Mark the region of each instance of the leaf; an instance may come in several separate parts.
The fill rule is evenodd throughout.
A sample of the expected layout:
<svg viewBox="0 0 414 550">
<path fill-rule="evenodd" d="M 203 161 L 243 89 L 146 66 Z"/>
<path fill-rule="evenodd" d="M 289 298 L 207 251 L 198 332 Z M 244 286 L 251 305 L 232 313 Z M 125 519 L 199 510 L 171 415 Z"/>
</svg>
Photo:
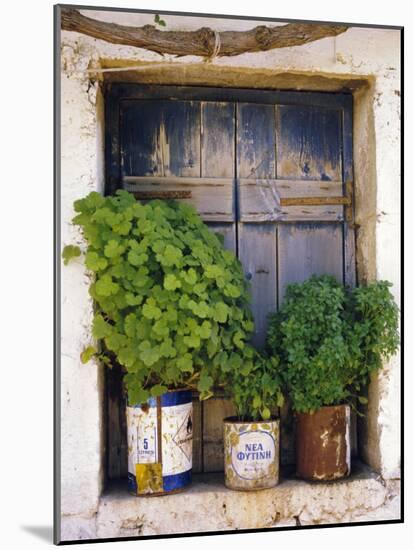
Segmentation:
<svg viewBox="0 0 414 550">
<path fill-rule="evenodd" d="M 105 201 L 104 197 L 98 192 L 92 191 L 85 198 L 74 201 L 74 210 L 77 212 L 83 212 L 90 213 L 95 211 L 99 207 L 103 205 Z"/>
<path fill-rule="evenodd" d="M 215 305 L 213 316 L 214 320 L 220 323 L 225 323 L 227 320 L 229 309 L 227 305 L 223 302 L 220 302 Z"/>
<path fill-rule="evenodd" d="M 164 394 L 168 391 L 168 388 L 166 386 L 159 384 L 157 384 L 150 389 L 151 396 L 154 397 L 158 397 Z"/>
<path fill-rule="evenodd" d="M 105 269 L 108 265 L 108 261 L 102 256 L 101 256 L 96 252 L 92 251 L 88 251 L 85 256 L 85 263 L 86 267 L 92 271 L 97 272 Z"/>
<path fill-rule="evenodd" d="M 100 314 L 96 314 L 93 319 L 92 332 L 94 338 L 99 339 L 105 338 L 111 334 L 113 330 L 112 326 L 108 324 Z"/>
<path fill-rule="evenodd" d="M 233 337 L 233 341 L 236 346 L 240 349 L 243 349 L 245 344 L 243 339 L 244 339 L 245 336 L 243 332 L 237 330 Z"/>
<path fill-rule="evenodd" d="M 135 363 L 136 362 L 137 354 L 135 349 L 129 346 L 125 347 L 124 347 L 119 350 L 117 355 L 119 363 L 123 365 L 128 368 L 132 367 Z"/>
<path fill-rule="evenodd" d="M 156 240 L 151 246 L 152 250 L 156 253 L 162 253 L 165 249 L 166 245 L 164 241 L 160 240 Z"/>
<path fill-rule="evenodd" d="M 78 257 L 81 255 L 81 251 L 79 247 L 74 245 L 67 245 L 63 248 L 62 255 L 63 261 L 66 266 L 72 258 Z"/>
<path fill-rule="evenodd" d="M 160 357 L 160 353 L 159 348 L 151 348 L 151 344 L 147 339 L 141 343 L 139 347 L 140 351 L 139 356 L 140 358 L 146 366 L 151 366 L 157 362 Z"/>
<path fill-rule="evenodd" d="M 132 313 L 130 313 L 125 317 L 124 326 L 125 334 L 131 338 L 135 335 L 136 331 L 136 327 L 137 319 L 136 315 Z"/>
<path fill-rule="evenodd" d="M 105 273 L 100 279 L 96 281 L 95 287 L 97 295 L 107 297 L 113 295 L 117 293 L 119 289 L 119 285 L 113 282 L 111 277 Z"/>
<path fill-rule="evenodd" d="M 190 334 L 192 335 L 186 336 L 184 337 L 184 341 L 186 345 L 190 348 L 199 348 L 200 346 L 200 337 L 194 334 Z"/>
<path fill-rule="evenodd" d="M 202 392 L 206 392 L 210 390 L 212 386 L 214 381 L 212 377 L 207 374 L 206 371 L 202 371 L 200 377 L 197 387 L 198 391 Z"/>
<path fill-rule="evenodd" d="M 368 404 L 368 399 L 366 397 L 362 396 L 358 396 L 358 401 L 362 404 Z"/>
<path fill-rule="evenodd" d="M 148 255 L 145 253 L 138 253 L 137 251 L 131 250 L 128 254 L 128 262 L 132 265 L 137 267 L 145 264 L 148 260 Z"/>
<path fill-rule="evenodd" d="M 127 220 L 123 220 L 118 224 L 114 226 L 113 227 L 113 231 L 117 234 L 124 236 L 128 235 L 132 227 L 132 226 L 131 222 Z"/>
<path fill-rule="evenodd" d="M 262 405 L 262 401 L 259 395 L 255 395 L 253 400 L 252 405 L 254 408 L 258 408 Z"/>
<path fill-rule="evenodd" d="M 169 328 L 166 322 L 167 321 L 162 318 L 161 318 L 155 322 L 152 328 L 153 331 L 159 336 L 163 337 L 168 336 L 169 332 Z"/>
<path fill-rule="evenodd" d="M 193 312 L 194 314 L 203 319 L 209 316 L 210 316 L 211 311 L 209 306 L 208 305 L 205 301 L 201 301 L 198 303 L 192 300 L 188 303 L 188 305 Z"/>
<path fill-rule="evenodd" d="M 133 292 L 128 292 L 126 293 L 125 294 L 125 300 L 127 305 L 132 306 L 140 305 L 141 304 L 143 299 L 141 295 L 132 293 Z"/>
<path fill-rule="evenodd" d="M 263 419 L 264 420 L 268 420 L 271 416 L 271 412 L 268 407 L 264 407 L 261 411 L 261 415 Z"/>
<path fill-rule="evenodd" d="M 176 356 L 176 351 L 172 344 L 173 343 L 171 339 L 172 338 L 168 338 L 164 339 L 160 347 L 160 355 L 163 357 L 172 358 Z"/>
<path fill-rule="evenodd" d="M 156 255 L 157 260 L 165 267 L 178 266 L 180 261 L 182 257 L 182 253 L 180 249 L 172 245 L 168 244 L 165 248 L 163 252 Z"/>
<path fill-rule="evenodd" d="M 241 289 L 236 286 L 232 284 L 228 283 L 229 284 L 226 284 L 223 291 L 226 296 L 229 296 L 233 298 L 238 298 L 241 294 Z"/>
<path fill-rule="evenodd" d="M 149 392 L 143 388 L 141 384 L 137 381 L 138 382 L 127 384 L 128 394 L 128 402 L 130 406 L 135 406 L 141 404 L 146 403 L 150 396 Z"/>
<path fill-rule="evenodd" d="M 125 250 L 124 246 L 123 246 L 113 239 L 108 242 L 104 249 L 104 253 L 106 257 L 111 259 L 121 255 L 124 251 Z"/>
<path fill-rule="evenodd" d="M 242 359 L 240 355 L 237 353 L 233 352 L 230 354 L 229 363 L 229 364 L 233 370 L 236 370 L 240 368 L 242 363 Z"/>
<path fill-rule="evenodd" d="M 164 288 L 168 290 L 176 290 L 176 289 L 181 287 L 181 283 L 174 274 L 169 274 L 165 276 L 164 281 Z"/>
<path fill-rule="evenodd" d="M 162 313 L 161 309 L 156 306 L 154 301 L 149 300 L 143 305 L 142 311 L 144 316 L 149 319 L 158 319 L 160 318 Z"/>
<path fill-rule="evenodd" d="M 193 364 L 192 357 L 190 353 L 185 353 L 183 356 L 178 359 L 176 363 L 178 368 L 180 369 L 180 371 L 193 373 Z"/>
<path fill-rule="evenodd" d="M 93 346 L 89 346 L 84 349 L 80 355 L 80 357 L 82 364 L 85 364 L 90 361 L 90 360 L 93 356 L 97 354 L 97 350 Z"/>
<path fill-rule="evenodd" d="M 247 376 L 251 373 L 253 365 L 252 361 L 246 361 L 240 369 L 240 374 L 244 375 L 242 376 Z"/>
<path fill-rule="evenodd" d="M 105 337 L 105 344 L 108 349 L 116 353 L 123 347 L 126 346 L 127 342 L 127 338 L 124 334 L 116 333 L 118 332 L 114 332 L 109 335 L 110 336 Z"/>
<path fill-rule="evenodd" d="M 196 331 L 200 338 L 207 339 L 210 337 L 211 333 L 211 329 L 212 327 L 210 322 L 206 320 L 204 321 L 203 321 L 201 325 L 197 327 Z"/>
<path fill-rule="evenodd" d="M 197 280 L 197 275 L 196 271 L 192 268 L 191 268 L 187 271 L 182 271 L 180 274 L 182 279 L 187 283 L 192 286 L 196 284 Z M 195 290 L 195 292 L 200 293 Z"/>
</svg>

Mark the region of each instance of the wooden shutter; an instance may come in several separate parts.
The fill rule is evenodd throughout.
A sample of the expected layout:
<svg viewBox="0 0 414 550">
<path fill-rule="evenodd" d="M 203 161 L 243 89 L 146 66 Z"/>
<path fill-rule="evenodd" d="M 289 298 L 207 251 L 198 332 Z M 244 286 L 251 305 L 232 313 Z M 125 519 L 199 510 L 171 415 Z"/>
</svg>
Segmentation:
<svg viewBox="0 0 414 550">
<path fill-rule="evenodd" d="M 352 286 L 355 281 L 354 235 L 352 225 L 352 95 L 336 94 L 128 85 L 111 84 L 106 93 L 106 117 L 107 193 L 123 188 L 132 191 L 142 200 L 153 198 L 175 198 L 193 204 L 210 228 L 224 235 L 226 247 L 238 254 L 251 287 L 253 312 L 256 326 L 252 342 L 259 347 L 264 343 L 269 314 L 282 302 L 287 283 L 303 281 L 312 274 L 328 273 Z M 201 404 L 195 401 L 194 471 L 221 471 L 223 458 L 222 441 L 222 418 L 234 412 L 229 400 L 218 397 Z M 126 448 L 123 404 L 112 387 L 120 382 L 109 379 L 108 384 L 108 472 L 110 477 L 124 476 L 126 471 Z M 294 460 L 294 437 L 291 411 L 287 405 L 282 412 L 282 461 L 289 464 Z"/>
</svg>

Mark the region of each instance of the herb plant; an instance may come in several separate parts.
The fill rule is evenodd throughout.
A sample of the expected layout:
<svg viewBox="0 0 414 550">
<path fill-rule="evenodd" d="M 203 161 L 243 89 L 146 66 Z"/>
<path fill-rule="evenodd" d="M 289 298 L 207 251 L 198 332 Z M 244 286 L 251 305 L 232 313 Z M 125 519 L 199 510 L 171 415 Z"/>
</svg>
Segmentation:
<svg viewBox="0 0 414 550">
<path fill-rule="evenodd" d="M 345 308 L 346 328 L 347 333 L 346 337 L 351 358 L 349 364 L 349 384 L 352 388 L 354 393 L 360 393 L 369 380 L 370 374 L 380 369 L 383 363 L 396 353 L 399 345 L 398 319 L 399 311 L 389 287 L 393 285 L 387 281 L 377 281 L 364 286 L 358 287 L 348 292 Z M 363 396 L 359 396 L 359 400 L 363 403 L 366 401 Z"/>
<path fill-rule="evenodd" d="M 268 420 L 276 408 L 283 406 L 282 381 L 279 372 L 279 361 L 276 356 L 268 357 L 257 351 L 252 346 L 247 346 L 244 351 L 245 358 L 243 364 L 232 368 L 226 364 L 222 368 L 226 381 L 225 386 L 235 406 L 238 419 L 242 421 L 249 421 Z"/>
<path fill-rule="evenodd" d="M 323 406 L 340 404 L 351 401 L 356 397 L 362 402 L 367 401 L 361 394 L 371 372 L 379 369 L 383 361 L 396 352 L 399 342 L 398 329 L 398 309 L 389 290 L 390 283 L 382 281 L 372 283 L 365 287 L 346 289 L 331 276 L 314 276 L 303 283 L 288 285 L 284 302 L 279 312 L 271 316 L 267 339 L 267 346 L 270 353 L 280 356 L 282 365 L 282 376 L 294 410 L 301 412 L 314 411 Z"/>
<path fill-rule="evenodd" d="M 81 359 L 85 362 L 95 355 L 111 366 L 116 361 L 124 368 L 126 385 L 130 403 L 144 402 L 151 396 L 158 396 L 170 389 L 182 387 L 197 387 L 202 398 L 209 398 L 214 383 L 222 367 L 229 368 L 243 363 L 246 342 L 253 328 L 246 285 L 240 263 L 232 252 L 225 250 L 218 236 L 211 232 L 192 207 L 184 203 L 156 200 L 141 204 L 127 191 L 118 191 L 116 196 L 104 197 L 95 191 L 73 204 L 78 215 L 72 220 L 74 224 L 79 225 L 88 244 L 85 259 L 86 266 L 95 276 L 90 286 L 90 294 L 95 299 L 96 309 L 93 321 L 93 336 L 102 343 L 100 352 L 90 346 L 84 351 Z M 78 254 L 71 249 L 63 252 L 64 259 Z"/>
</svg>

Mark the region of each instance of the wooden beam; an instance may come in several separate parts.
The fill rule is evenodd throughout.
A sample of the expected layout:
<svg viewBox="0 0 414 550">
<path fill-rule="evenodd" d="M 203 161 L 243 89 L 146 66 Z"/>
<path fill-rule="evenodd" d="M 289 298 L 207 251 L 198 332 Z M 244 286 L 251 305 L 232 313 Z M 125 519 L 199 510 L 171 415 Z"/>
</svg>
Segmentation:
<svg viewBox="0 0 414 550">
<path fill-rule="evenodd" d="M 178 199 L 191 198 L 192 196 L 191 191 L 170 191 L 165 191 L 134 191 L 133 193 L 136 198 L 141 200 L 160 199 Z"/>
<path fill-rule="evenodd" d="M 338 197 L 325 196 L 321 197 L 305 197 L 283 198 L 280 199 L 280 206 L 308 206 L 331 205 L 350 205 L 351 201 L 350 197 Z"/>
<path fill-rule="evenodd" d="M 82 15 L 78 10 L 66 7 L 61 7 L 61 26 L 62 30 L 78 32 L 111 43 L 139 47 L 162 54 L 171 54 L 179 56 L 192 55 L 207 57 L 218 56 L 235 56 L 243 53 L 264 51 L 279 48 L 298 46 L 328 37 L 336 36 L 345 32 L 349 27 L 344 25 L 301 23 L 292 23 L 276 27 L 258 26 L 248 31 L 224 31 L 219 33 L 208 27 L 204 27 L 194 31 L 172 31 L 160 30 L 152 25 L 145 25 L 141 27 L 134 27 L 101 21 Z"/>
</svg>

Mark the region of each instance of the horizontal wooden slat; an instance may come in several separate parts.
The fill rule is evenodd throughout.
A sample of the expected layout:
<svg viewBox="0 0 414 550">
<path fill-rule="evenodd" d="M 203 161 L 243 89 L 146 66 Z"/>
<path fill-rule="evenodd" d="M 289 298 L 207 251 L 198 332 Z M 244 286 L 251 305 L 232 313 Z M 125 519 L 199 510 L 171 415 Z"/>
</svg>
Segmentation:
<svg viewBox="0 0 414 550">
<path fill-rule="evenodd" d="M 129 176 L 123 178 L 123 189 L 135 193 L 143 200 L 153 198 L 177 198 L 182 201 L 193 205 L 197 210 L 203 220 L 207 222 L 230 222 L 235 221 L 234 202 L 234 180 L 230 178 L 197 178 L 163 177 L 141 177 Z"/>
<path fill-rule="evenodd" d="M 112 82 L 108 84 L 111 94 L 115 99 L 124 103 L 138 99 L 155 99 L 223 101 L 257 102 L 261 103 L 291 105 L 306 105 L 319 106 L 324 108 L 343 109 L 352 104 L 352 93 L 348 92 L 330 94 L 323 92 L 288 91 L 222 87 L 218 88 L 203 86 L 155 86 L 151 83 L 141 84 L 130 82 Z"/>
<path fill-rule="evenodd" d="M 191 198 L 192 196 L 191 190 L 177 191 L 169 191 L 162 190 L 158 191 L 135 191 L 133 192 L 136 198 L 141 200 L 164 199 L 164 200 L 169 199 L 178 199 Z"/>
<path fill-rule="evenodd" d="M 201 178 L 187 177 L 171 177 L 141 176 L 124 176 L 122 181 L 126 184 L 150 184 L 154 186 L 159 185 L 187 185 L 191 186 L 195 185 L 214 186 L 222 186 L 229 185 L 234 182 L 232 178 L 210 178 L 205 177 Z"/>
<path fill-rule="evenodd" d="M 293 206 L 283 207 L 278 221 L 284 222 L 303 221 L 343 221 L 344 217 L 343 211 L 344 207 L 342 206 L 333 206 L 330 205 L 326 206 Z"/>
<path fill-rule="evenodd" d="M 350 199 L 347 197 L 305 197 L 283 198 L 279 201 L 282 207 L 287 206 L 310 206 L 333 205 L 350 205 Z"/>
<path fill-rule="evenodd" d="M 343 208 L 330 204 L 337 203 L 347 199 L 342 196 L 343 186 L 342 182 L 321 180 L 315 181 L 294 181 L 275 179 L 240 179 L 239 202 L 240 221 L 245 222 L 294 221 L 307 220 L 335 220 L 343 218 Z M 314 204 L 301 205 L 291 204 L 303 200 Z"/>
</svg>

